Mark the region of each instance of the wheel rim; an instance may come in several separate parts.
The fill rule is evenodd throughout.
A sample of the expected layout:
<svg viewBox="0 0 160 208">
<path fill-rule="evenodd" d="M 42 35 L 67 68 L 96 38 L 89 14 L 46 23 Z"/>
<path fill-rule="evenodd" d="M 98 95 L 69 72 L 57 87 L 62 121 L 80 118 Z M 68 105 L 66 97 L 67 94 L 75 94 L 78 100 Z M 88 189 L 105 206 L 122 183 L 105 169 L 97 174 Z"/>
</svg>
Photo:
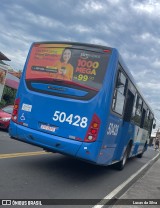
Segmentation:
<svg viewBox="0 0 160 208">
<path fill-rule="evenodd" d="M 123 165 L 124 166 L 126 162 L 127 158 L 127 150 L 126 150 L 124 155 L 122 163 Z"/>
</svg>

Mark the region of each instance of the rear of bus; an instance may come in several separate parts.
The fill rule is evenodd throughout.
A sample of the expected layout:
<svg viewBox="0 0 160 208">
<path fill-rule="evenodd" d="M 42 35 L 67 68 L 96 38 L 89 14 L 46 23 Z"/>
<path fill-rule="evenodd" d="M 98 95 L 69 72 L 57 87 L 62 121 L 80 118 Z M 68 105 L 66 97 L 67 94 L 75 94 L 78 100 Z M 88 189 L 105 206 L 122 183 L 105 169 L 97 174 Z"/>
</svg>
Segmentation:
<svg viewBox="0 0 160 208">
<path fill-rule="evenodd" d="M 16 98 L 9 130 L 10 136 L 15 139 L 41 147 L 46 150 L 69 155 L 92 162 L 97 163 L 98 157 L 102 142 L 105 130 L 106 116 L 104 116 L 107 108 L 104 104 L 106 101 L 105 82 L 107 70 L 112 50 L 109 48 L 96 47 L 92 45 L 84 44 L 86 45 L 69 43 L 53 43 L 35 43 L 32 45 L 24 68 Z"/>
</svg>

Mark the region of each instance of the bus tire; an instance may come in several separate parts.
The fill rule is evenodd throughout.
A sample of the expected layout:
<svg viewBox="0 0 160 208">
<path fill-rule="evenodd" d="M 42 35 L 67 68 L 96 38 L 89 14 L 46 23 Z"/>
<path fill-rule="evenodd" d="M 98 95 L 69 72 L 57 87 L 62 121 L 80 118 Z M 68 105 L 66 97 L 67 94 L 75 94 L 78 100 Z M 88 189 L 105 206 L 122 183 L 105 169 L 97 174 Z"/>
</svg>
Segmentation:
<svg viewBox="0 0 160 208">
<path fill-rule="evenodd" d="M 123 155 L 123 156 L 122 160 L 115 164 L 116 169 L 119 170 L 123 170 L 124 167 L 128 158 L 128 156 L 130 152 L 130 146 L 128 145 Z"/>
<path fill-rule="evenodd" d="M 146 149 L 146 144 L 147 146 L 146 142 L 141 153 L 137 155 L 138 158 L 142 158 L 144 153 Z"/>
</svg>

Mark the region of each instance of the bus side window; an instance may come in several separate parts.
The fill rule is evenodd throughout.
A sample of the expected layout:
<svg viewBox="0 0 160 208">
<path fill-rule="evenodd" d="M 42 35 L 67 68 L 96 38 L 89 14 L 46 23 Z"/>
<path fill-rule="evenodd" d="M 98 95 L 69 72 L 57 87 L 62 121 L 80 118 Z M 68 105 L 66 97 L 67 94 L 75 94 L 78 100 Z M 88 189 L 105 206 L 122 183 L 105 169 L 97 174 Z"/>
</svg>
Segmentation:
<svg viewBox="0 0 160 208">
<path fill-rule="evenodd" d="M 144 128 L 144 124 L 146 115 L 146 110 L 143 105 L 142 115 L 140 127 L 143 128 Z"/>
<path fill-rule="evenodd" d="M 148 129 L 148 130 L 150 134 L 152 130 L 152 126 L 154 117 L 152 113 L 150 111 L 149 116 Z"/>
<path fill-rule="evenodd" d="M 149 109 L 147 109 L 144 121 L 144 127 L 143 125 L 144 129 L 148 130 L 149 128 Z"/>
<path fill-rule="evenodd" d="M 117 113 L 121 115 L 123 114 L 124 105 L 125 101 L 125 98 L 127 86 L 127 80 L 124 74 L 120 71 L 119 70 L 118 76 L 116 82 L 116 87 L 114 91 L 114 94 L 112 104 L 112 110 Z"/>
<path fill-rule="evenodd" d="M 134 121 L 135 114 L 136 110 L 136 106 L 137 98 L 137 92 L 134 99 L 134 102 L 132 114 L 131 120 Z"/>
<path fill-rule="evenodd" d="M 142 105 L 143 103 L 141 97 L 138 95 L 135 96 L 135 101 L 132 114 L 132 121 L 134 121 L 139 127 L 141 123 L 142 111 Z"/>
</svg>

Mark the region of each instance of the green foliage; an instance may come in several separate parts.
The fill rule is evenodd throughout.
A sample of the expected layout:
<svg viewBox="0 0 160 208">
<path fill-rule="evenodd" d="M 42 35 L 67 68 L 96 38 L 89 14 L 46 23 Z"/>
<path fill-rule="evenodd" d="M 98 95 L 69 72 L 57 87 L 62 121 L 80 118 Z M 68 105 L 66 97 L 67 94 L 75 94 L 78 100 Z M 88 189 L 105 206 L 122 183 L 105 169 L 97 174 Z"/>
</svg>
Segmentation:
<svg viewBox="0 0 160 208">
<path fill-rule="evenodd" d="M 0 106 L 0 108 L 4 107 L 6 105 L 6 101 L 3 99 L 1 99 Z"/>
<path fill-rule="evenodd" d="M 16 91 L 18 90 L 14 89 L 13 89 L 7 86 L 5 86 L 4 89 L 2 99 L 0 103 L 0 108 L 4 107 L 6 105 L 14 104 L 14 100 L 16 95 Z"/>
</svg>

